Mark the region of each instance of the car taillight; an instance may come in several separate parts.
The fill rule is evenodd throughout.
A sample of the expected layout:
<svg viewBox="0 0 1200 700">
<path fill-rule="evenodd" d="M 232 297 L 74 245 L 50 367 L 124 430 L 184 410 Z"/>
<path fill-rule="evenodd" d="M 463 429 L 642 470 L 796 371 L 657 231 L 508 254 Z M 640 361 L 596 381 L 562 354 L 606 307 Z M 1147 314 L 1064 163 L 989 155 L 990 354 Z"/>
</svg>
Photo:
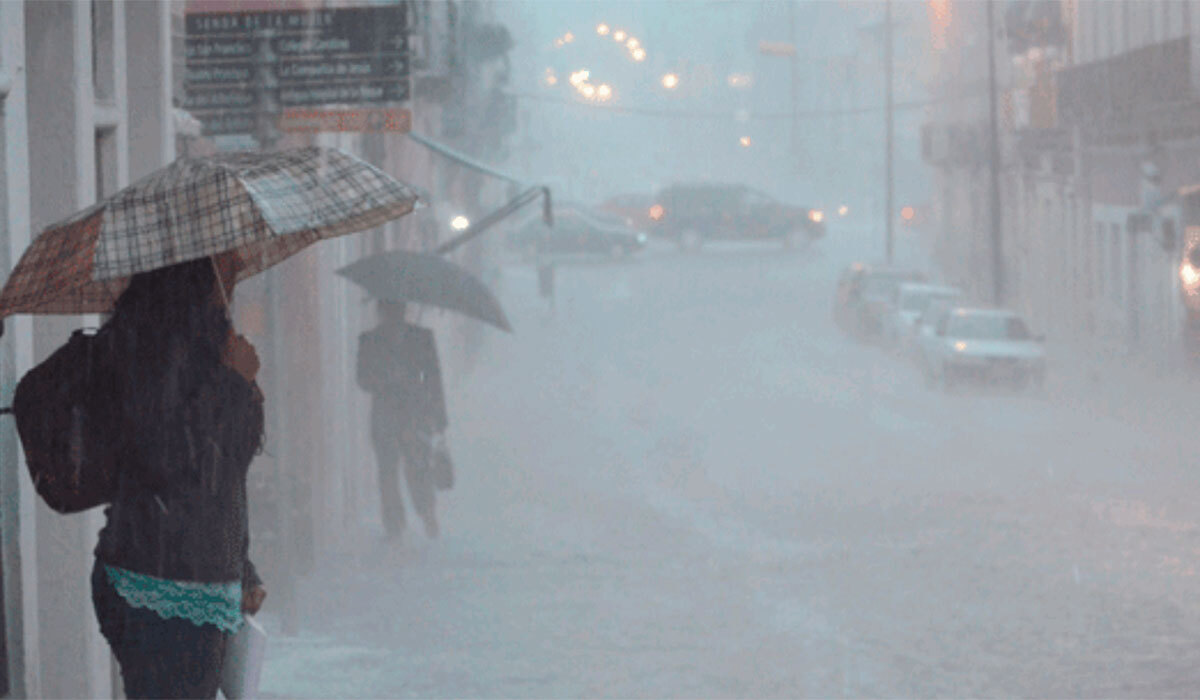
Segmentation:
<svg viewBox="0 0 1200 700">
<path fill-rule="evenodd" d="M 659 204 L 655 204 L 649 208 L 649 216 L 651 220 L 658 221 L 662 219 L 665 212 L 663 206 Z"/>
</svg>

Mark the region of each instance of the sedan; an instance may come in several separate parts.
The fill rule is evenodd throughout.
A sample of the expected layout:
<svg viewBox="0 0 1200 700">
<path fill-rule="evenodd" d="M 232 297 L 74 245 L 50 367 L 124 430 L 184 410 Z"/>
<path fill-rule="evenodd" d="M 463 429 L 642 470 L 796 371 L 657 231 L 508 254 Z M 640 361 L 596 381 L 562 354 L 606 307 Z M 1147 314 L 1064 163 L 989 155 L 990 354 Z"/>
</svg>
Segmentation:
<svg viewBox="0 0 1200 700">
<path fill-rule="evenodd" d="M 646 235 L 629 227 L 625 221 L 611 215 L 575 207 L 561 206 L 555 210 L 555 224 L 547 227 L 540 218 L 534 218 L 509 236 L 509 246 L 531 258 L 543 255 L 599 255 L 614 258 L 625 258 L 643 249 L 648 241 Z"/>
<path fill-rule="evenodd" d="M 994 384 L 1002 383 L 1022 387 L 1032 384 L 1039 387 L 1044 385 L 1046 370 L 1044 338 L 1031 335 L 1024 320 L 1013 311 L 975 308 L 955 308 L 942 316 L 932 334 L 923 338 L 922 361 L 925 377 L 930 385 L 940 385 L 947 390 L 960 383 L 971 382 Z"/>
<path fill-rule="evenodd" d="M 916 331 L 918 322 L 925 311 L 935 302 L 957 302 L 962 296 L 961 290 L 952 287 L 920 283 L 902 283 L 898 288 L 888 313 L 883 320 L 883 335 L 896 349 L 906 353 L 912 350 L 916 340 Z"/>
</svg>

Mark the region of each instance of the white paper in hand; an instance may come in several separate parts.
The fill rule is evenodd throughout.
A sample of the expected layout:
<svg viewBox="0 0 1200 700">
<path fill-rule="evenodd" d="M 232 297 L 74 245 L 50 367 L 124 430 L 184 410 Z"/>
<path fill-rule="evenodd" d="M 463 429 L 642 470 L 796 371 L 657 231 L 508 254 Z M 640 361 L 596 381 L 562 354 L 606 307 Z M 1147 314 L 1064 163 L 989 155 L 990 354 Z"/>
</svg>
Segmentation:
<svg viewBox="0 0 1200 700">
<path fill-rule="evenodd" d="M 222 695 L 230 700 L 239 700 L 257 698 L 259 682 L 264 661 L 268 636 L 264 628 L 250 615 L 246 615 L 240 631 L 229 639 L 226 647 L 223 664 L 221 687 Z"/>
</svg>

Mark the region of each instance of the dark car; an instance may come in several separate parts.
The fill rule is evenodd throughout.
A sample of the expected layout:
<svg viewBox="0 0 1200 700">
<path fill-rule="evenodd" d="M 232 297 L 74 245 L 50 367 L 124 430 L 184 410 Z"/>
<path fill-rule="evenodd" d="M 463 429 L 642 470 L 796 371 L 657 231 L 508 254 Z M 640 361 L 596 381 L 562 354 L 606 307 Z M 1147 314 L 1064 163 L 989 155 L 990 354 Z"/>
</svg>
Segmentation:
<svg viewBox="0 0 1200 700">
<path fill-rule="evenodd" d="M 674 185 L 659 191 L 648 213 L 652 223 L 647 232 L 674 241 L 684 249 L 696 249 L 708 241 L 722 240 L 739 241 L 778 241 L 788 246 L 811 242 L 825 234 L 824 214 L 820 210 L 783 204 L 763 192 L 741 185 L 700 183 Z"/>
<path fill-rule="evenodd" d="M 908 282 L 925 282 L 927 277 L 922 273 L 911 269 L 882 266 L 872 266 L 861 263 L 856 263 L 844 271 L 839 281 L 834 307 L 834 317 L 844 329 L 872 336 L 881 334 L 883 320 L 900 284 Z"/>
<path fill-rule="evenodd" d="M 643 249 L 647 241 L 646 235 L 627 226 L 622 218 L 601 212 L 595 212 L 582 207 L 559 205 L 554 209 L 554 226 L 547 226 L 540 217 L 527 221 L 509 236 L 508 242 L 510 247 L 528 257 L 543 255 L 600 255 L 616 258 L 626 257 Z"/>
<path fill-rule="evenodd" d="M 640 230 L 646 229 L 650 224 L 649 212 L 655 200 L 653 194 L 626 193 L 610 197 L 595 207 L 600 211 L 620 218 L 630 227 Z"/>
</svg>

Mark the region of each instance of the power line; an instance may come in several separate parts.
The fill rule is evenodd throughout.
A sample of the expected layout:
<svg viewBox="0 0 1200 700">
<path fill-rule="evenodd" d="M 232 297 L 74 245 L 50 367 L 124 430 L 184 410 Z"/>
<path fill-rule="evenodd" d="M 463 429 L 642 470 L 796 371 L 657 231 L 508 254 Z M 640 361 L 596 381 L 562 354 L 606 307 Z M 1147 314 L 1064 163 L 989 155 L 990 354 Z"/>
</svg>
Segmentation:
<svg viewBox="0 0 1200 700">
<path fill-rule="evenodd" d="M 631 116 L 640 116 L 697 119 L 730 120 L 737 121 L 736 113 L 728 111 L 713 111 L 666 109 L 628 107 L 612 104 L 587 103 L 531 93 L 509 92 L 509 96 L 530 101 L 579 107 L 602 112 Z M 885 112 L 886 105 L 838 109 L 802 110 L 795 112 L 749 113 L 748 121 L 767 121 L 796 119 L 808 119 L 875 114 Z M 893 104 L 893 110 L 912 110 L 960 99 L 965 96 L 960 95 L 941 99 L 899 102 Z"/>
</svg>

